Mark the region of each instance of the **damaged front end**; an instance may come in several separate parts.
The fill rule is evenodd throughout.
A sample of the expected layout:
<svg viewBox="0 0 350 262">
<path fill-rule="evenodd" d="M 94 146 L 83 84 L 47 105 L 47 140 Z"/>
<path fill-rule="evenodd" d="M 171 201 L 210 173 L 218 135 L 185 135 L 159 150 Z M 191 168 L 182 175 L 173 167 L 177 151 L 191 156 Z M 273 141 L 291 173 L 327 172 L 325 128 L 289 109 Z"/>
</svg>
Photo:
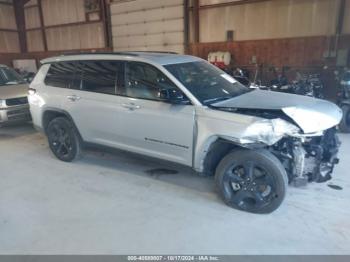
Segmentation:
<svg viewBox="0 0 350 262">
<path fill-rule="evenodd" d="M 247 148 L 266 148 L 278 158 L 286 169 L 289 179 L 290 184 L 297 186 L 303 186 L 310 182 L 325 182 L 331 179 L 334 167 L 339 161 L 337 156 L 341 142 L 338 139 L 336 127 L 332 127 L 325 130 L 312 133 L 305 134 L 302 129 L 286 116 L 280 112 L 265 110 L 247 110 L 227 108 L 220 108 L 219 110 L 260 117 L 259 119 L 250 124 L 240 136 L 237 143 Z"/>
<path fill-rule="evenodd" d="M 340 142 L 336 133 L 336 128 L 332 128 L 323 132 L 323 134 L 313 136 L 285 137 L 269 148 L 271 151 L 281 161 L 285 168 L 289 177 L 289 181 L 296 186 L 302 186 L 311 181 L 320 183 L 330 180 L 334 167 L 339 161 L 337 155 L 340 144 Z"/>
<path fill-rule="evenodd" d="M 297 186 L 305 185 L 309 181 L 324 182 L 330 179 L 335 165 L 339 162 L 337 155 L 340 144 L 337 134 L 336 126 L 339 124 L 342 118 L 342 113 L 341 109 L 331 102 L 302 96 L 284 94 L 280 93 L 263 91 L 253 91 L 231 99 L 212 104 L 211 108 L 228 112 L 256 117 L 253 121 L 241 134 L 238 143 L 246 147 L 246 145 L 259 145 L 270 150 L 283 164 L 289 177 L 289 182 Z"/>
<path fill-rule="evenodd" d="M 240 139 L 240 144 L 246 144 L 259 142 L 268 146 L 269 150 L 282 162 L 288 174 L 290 183 L 296 186 L 301 186 L 305 185 L 309 182 L 316 182 L 320 183 L 330 180 L 334 167 L 339 161 L 337 154 L 340 146 L 340 142 L 336 133 L 337 131 L 335 127 L 317 133 L 309 134 L 302 134 L 299 128 L 292 124 L 284 120 L 278 119 L 266 119 L 257 122 L 249 126 Z"/>
</svg>

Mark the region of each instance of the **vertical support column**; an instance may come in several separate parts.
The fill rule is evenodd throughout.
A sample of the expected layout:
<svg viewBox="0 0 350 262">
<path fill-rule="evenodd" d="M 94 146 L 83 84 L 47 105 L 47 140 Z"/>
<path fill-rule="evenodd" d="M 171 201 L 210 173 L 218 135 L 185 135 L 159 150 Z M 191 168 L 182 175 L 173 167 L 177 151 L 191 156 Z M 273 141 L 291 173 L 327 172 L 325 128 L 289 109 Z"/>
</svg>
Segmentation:
<svg viewBox="0 0 350 262">
<path fill-rule="evenodd" d="M 48 51 L 47 41 L 45 28 L 43 14 L 42 6 L 42 2 L 41 0 L 37 0 L 38 3 L 39 15 L 41 25 L 42 39 L 43 39 L 44 51 Z"/>
<path fill-rule="evenodd" d="M 200 15 L 199 10 L 200 6 L 199 4 L 199 0 L 194 0 L 193 3 L 194 6 L 193 7 L 194 25 L 194 41 L 195 43 L 199 43 L 200 41 Z"/>
<path fill-rule="evenodd" d="M 189 52 L 189 0 L 184 0 L 184 4 L 183 2 L 184 8 L 184 48 L 185 54 L 188 54 Z"/>
<path fill-rule="evenodd" d="M 100 0 L 101 19 L 103 24 L 104 33 L 105 43 L 105 47 L 113 49 L 112 42 L 111 21 L 110 14 L 110 4 L 109 0 Z"/>
<path fill-rule="evenodd" d="M 13 1 L 15 16 L 18 32 L 19 37 L 19 41 L 20 49 L 21 53 L 26 53 L 27 51 L 27 45 L 26 34 L 25 21 L 24 6 L 24 2 L 20 0 L 16 0 L 18 1 Z"/>
</svg>

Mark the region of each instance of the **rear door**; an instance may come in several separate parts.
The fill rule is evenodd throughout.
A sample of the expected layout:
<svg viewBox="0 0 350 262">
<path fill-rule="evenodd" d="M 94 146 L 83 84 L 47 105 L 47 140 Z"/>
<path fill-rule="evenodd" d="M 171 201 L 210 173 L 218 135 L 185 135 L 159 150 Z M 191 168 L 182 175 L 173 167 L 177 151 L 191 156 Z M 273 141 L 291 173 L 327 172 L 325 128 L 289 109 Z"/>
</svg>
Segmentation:
<svg viewBox="0 0 350 262">
<path fill-rule="evenodd" d="M 119 79 L 118 77 L 123 75 L 122 63 L 117 61 L 107 61 L 97 60 L 95 61 L 83 61 L 75 62 L 75 78 L 70 87 L 66 92 L 64 108 L 72 117 L 82 136 L 85 141 L 106 145 L 111 145 L 111 143 L 117 139 L 115 129 L 118 128 L 117 122 L 118 118 L 116 113 L 118 108 L 118 98 L 116 95 L 116 91 Z"/>
</svg>

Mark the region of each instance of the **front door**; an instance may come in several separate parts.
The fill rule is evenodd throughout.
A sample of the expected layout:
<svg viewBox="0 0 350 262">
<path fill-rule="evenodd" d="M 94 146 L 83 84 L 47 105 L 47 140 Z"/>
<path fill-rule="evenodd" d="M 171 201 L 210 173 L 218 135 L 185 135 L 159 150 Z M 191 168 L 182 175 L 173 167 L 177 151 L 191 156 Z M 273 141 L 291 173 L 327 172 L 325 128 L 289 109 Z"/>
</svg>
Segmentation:
<svg viewBox="0 0 350 262">
<path fill-rule="evenodd" d="M 175 105 L 162 101 L 159 97 L 159 93 L 160 89 L 170 89 L 177 88 L 160 70 L 146 63 L 132 62 L 127 62 L 125 66 L 125 83 L 122 88 L 118 90 L 120 103 L 119 106 L 119 120 L 120 126 L 119 130 L 120 140 L 124 147 L 132 151 L 163 159 L 180 163 L 191 166 L 192 162 L 193 138 L 195 118 L 195 113 L 194 106 L 190 105 Z"/>
</svg>

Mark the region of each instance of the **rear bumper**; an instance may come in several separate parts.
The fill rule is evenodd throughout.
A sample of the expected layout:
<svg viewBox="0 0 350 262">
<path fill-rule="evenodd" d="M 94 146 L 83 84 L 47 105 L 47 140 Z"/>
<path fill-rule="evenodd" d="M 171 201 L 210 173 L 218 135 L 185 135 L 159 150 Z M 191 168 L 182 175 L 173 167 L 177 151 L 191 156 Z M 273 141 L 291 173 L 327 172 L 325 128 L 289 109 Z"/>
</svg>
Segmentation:
<svg viewBox="0 0 350 262">
<path fill-rule="evenodd" d="M 28 104 L 25 105 L 15 106 L 3 108 L 0 108 L 0 125 L 4 125 L 14 123 L 30 121 L 31 117 L 30 113 L 29 106 Z"/>
</svg>

